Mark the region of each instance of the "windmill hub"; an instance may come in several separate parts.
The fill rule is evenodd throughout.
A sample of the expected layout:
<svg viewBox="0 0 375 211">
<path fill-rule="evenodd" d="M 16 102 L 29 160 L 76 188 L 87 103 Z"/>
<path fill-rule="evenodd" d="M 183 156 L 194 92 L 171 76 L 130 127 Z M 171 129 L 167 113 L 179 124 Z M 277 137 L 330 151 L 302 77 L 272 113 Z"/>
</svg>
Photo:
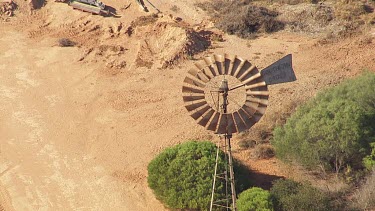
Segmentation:
<svg viewBox="0 0 375 211">
<path fill-rule="evenodd" d="M 234 77 L 229 75 L 221 76 L 222 75 L 214 77 L 207 83 L 204 89 L 205 98 L 208 104 L 211 108 L 217 112 L 222 113 L 232 113 L 239 110 L 241 106 L 245 103 L 246 99 L 246 91 L 244 87 L 239 88 L 231 91 L 232 87 L 233 87 L 241 83 L 241 81 Z M 227 99 L 227 112 L 223 112 L 221 105 L 224 103 L 223 98 L 223 94 L 227 94 L 228 98 Z"/>
<path fill-rule="evenodd" d="M 227 93 L 229 90 L 228 86 L 228 82 L 227 79 L 223 79 L 222 82 L 221 86 L 219 88 L 219 92 L 222 93 Z"/>
</svg>

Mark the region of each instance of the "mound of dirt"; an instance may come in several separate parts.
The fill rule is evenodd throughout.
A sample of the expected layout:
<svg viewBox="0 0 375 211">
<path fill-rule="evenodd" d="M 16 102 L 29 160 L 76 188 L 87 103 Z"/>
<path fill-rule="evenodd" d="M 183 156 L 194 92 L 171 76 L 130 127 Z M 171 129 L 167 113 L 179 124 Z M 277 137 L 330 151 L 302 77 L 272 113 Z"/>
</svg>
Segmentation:
<svg viewBox="0 0 375 211">
<path fill-rule="evenodd" d="M 136 35 L 142 38 L 139 45 L 139 50 L 135 62 L 138 67 L 145 67 L 149 68 L 153 67 L 160 68 L 166 68 L 174 65 L 183 59 L 190 58 L 195 54 L 204 51 L 210 46 L 213 35 L 218 35 L 213 32 L 203 30 L 197 31 L 182 23 L 178 23 L 170 20 L 166 21 L 166 19 L 160 19 L 157 23 L 139 27 L 136 31 Z"/>
</svg>

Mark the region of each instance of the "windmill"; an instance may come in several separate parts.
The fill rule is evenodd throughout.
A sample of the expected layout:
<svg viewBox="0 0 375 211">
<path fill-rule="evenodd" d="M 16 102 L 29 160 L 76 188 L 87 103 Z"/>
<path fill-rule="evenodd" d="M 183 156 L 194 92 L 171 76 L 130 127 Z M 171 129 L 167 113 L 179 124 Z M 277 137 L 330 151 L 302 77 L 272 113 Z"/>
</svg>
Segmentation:
<svg viewBox="0 0 375 211">
<path fill-rule="evenodd" d="M 269 94 L 267 86 L 280 83 L 295 81 L 296 79 L 292 66 L 292 55 L 290 54 L 284 57 L 271 65 L 260 71 L 250 62 L 239 57 L 226 54 L 222 55 L 215 54 L 211 57 L 207 57 L 196 63 L 194 68 L 190 69 L 183 82 L 184 82 L 182 89 L 185 106 L 192 118 L 200 125 L 224 138 L 225 155 L 227 160 L 227 165 L 226 169 L 223 173 L 219 173 L 217 168 L 219 153 L 219 146 L 216 155 L 216 160 L 211 197 L 210 210 L 215 206 L 236 210 L 236 196 L 233 167 L 233 161 L 231 151 L 231 142 L 232 134 L 241 132 L 250 128 L 261 119 L 267 107 Z M 215 194 L 215 186 L 217 178 L 224 178 L 226 182 L 226 199 L 222 200 L 214 198 Z M 228 187 L 230 183 L 230 192 Z"/>
</svg>

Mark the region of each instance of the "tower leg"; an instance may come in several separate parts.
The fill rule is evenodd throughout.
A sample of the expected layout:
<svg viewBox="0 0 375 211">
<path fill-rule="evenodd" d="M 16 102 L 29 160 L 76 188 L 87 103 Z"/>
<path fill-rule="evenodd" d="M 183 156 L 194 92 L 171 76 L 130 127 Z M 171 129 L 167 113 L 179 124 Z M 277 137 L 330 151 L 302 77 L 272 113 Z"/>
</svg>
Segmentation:
<svg viewBox="0 0 375 211">
<path fill-rule="evenodd" d="M 220 148 L 218 147 L 217 146 L 216 159 L 215 166 L 214 175 L 213 182 L 212 191 L 211 200 L 210 207 L 210 211 L 212 211 L 214 201 L 215 185 L 216 181 L 217 169 L 218 162 L 219 152 Z"/>
<path fill-rule="evenodd" d="M 235 211 L 236 209 L 236 197 L 235 182 L 234 178 L 233 161 L 231 152 L 231 148 L 230 135 L 226 135 L 226 140 L 228 143 L 228 149 L 227 151 L 229 164 L 230 178 L 231 189 L 232 199 L 232 210 Z"/>
</svg>

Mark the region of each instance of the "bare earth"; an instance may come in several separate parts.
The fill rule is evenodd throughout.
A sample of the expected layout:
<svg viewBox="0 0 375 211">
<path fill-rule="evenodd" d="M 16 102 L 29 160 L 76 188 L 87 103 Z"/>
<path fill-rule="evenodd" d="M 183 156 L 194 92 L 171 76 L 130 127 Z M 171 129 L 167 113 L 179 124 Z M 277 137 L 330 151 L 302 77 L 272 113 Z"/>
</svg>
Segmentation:
<svg viewBox="0 0 375 211">
<path fill-rule="evenodd" d="M 178 28 L 167 24 L 174 21 L 167 14 L 178 15 L 170 9 L 175 4 L 181 9 L 179 15 L 184 21 L 180 27 L 213 27 L 207 16 L 193 4 L 200 1 L 152 1 L 165 15 L 159 19 L 169 23 L 156 28 L 152 25 L 136 29 L 133 36 L 126 35 L 126 29 L 135 18 L 146 14 L 140 10 L 135 2 L 126 10 L 119 10 L 128 3 L 107 0 L 106 4 L 115 7 L 123 16 L 119 18 L 95 16 L 73 10 L 66 4 L 51 2 L 31 16 L 25 13 L 12 18 L 10 22 L 0 22 L 0 210 L 165 210 L 147 186 L 147 166 L 150 160 L 165 148 L 192 139 L 212 139 L 215 143 L 219 139 L 198 126 L 185 110 L 181 97 L 181 85 L 186 72 L 195 60 L 183 59 L 169 68 L 162 68 L 162 64 L 178 49 L 179 38 L 186 35 Z M 354 76 L 364 69 L 375 70 L 375 29 L 362 36 L 373 41 L 363 46 L 363 37 L 357 37 L 330 44 L 319 45 L 316 38 L 282 32 L 249 41 L 225 34 L 223 42 L 212 42 L 211 48 L 195 56 L 199 58 L 212 53 L 224 53 L 235 54 L 252 61 L 261 69 L 287 54 L 292 53 L 298 82 L 290 84 L 277 85 L 270 88 L 270 105 L 261 125 L 267 124 L 267 115 L 271 115 L 290 102 L 307 99 L 324 87 L 336 84 L 343 79 Z M 279 166 L 276 159 L 254 161 L 244 152 L 238 152 L 234 154 L 255 171 L 270 175 L 289 176 Z M 77 47 L 64 48 L 57 46 L 57 40 L 62 37 L 69 37 L 81 44 Z M 156 46 L 147 48 L 151 53 L 142 49 L 148 41 L 158 42 L 165 51 L 158 52 Z M 121 45 L 125 48 L 109 54 L 105 47 Z M 137 57 L 153 64 L 149 67 L 136 64 Z M 123 63 L 127 64 L 123 67 L 112 67 Z M 97 24 L 100 29 L 95 32 Z M 91 47 L 93 53 L 88 53 Z"/>
</svg>

